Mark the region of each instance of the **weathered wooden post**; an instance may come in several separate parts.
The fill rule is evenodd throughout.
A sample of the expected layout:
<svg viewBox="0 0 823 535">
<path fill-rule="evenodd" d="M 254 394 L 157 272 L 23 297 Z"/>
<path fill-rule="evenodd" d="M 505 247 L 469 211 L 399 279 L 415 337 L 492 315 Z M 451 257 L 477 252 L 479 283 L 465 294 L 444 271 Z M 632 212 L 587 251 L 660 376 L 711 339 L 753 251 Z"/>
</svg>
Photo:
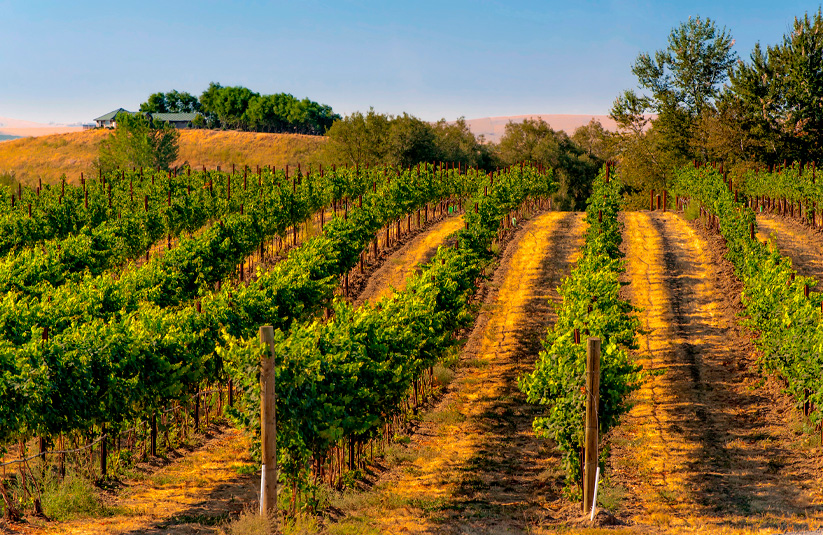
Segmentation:
<svg viewBox="0 0 823 535">
<path fill-rule="evenodd" d="M 593 506 L 596 472 L 598 466 L 599 420 L 598 416 L 601 342 L 600 338 L 590 337 L 587 341 L 586 405 L 585 448 L 583 514 L 589 514 Z"/>
<path fill-rule="evenodd" d="M 260 510 L 261 516 L 266 516 L 271 512 L 276 513 L 273 515 L 275 524 L 273 531 L 277 532 L 277 470 L 276 447 L 276 416 L 274 358 L 274 332 L 272 326 L 261 326 L 259 330 L 261 343 L 268 347 L 268 353 L 262 358 L 261 383 L 261 429 L 262 463 Z"/>
</svg>

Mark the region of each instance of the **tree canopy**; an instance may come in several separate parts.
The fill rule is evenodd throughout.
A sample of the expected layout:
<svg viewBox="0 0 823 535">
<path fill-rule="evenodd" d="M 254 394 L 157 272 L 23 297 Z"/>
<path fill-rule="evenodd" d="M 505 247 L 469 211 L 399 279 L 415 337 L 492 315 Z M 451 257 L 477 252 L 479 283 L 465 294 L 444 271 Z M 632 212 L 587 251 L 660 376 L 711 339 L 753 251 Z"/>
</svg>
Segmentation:
<svg viewBox="0 0 823 535">
<path fill-rule="evenodd" d="M 598 156 L 585 150 L 563 131 L 554 131 L 543 119 L 533 120 L 528 119 L 520 123 L 509 122 L 497 148 L 500 164 L 513 165 L 524 161 L 528 161 L 553 167 L 560 183 L 558 192 L 555 197 L 560 209 L 578 209 L 585 208 L 585 201 L 591 193 L 591 184 L 603 162 Z"/>
<path fill-rule="evenodd" d="M 422 162 L 440 162 L 492 169 L 490 149 L 474 136 L 462 118 L 451 124 L 443 119 L 435 123 L 429 123 L 406 113 L 396 116 L 378 113 L 371 109 L 366 114 L 356 112 L 344 118 L 336 120 L 328 131 L 327 157 L 329 162 L 362 166 L 383 164 L 406 167 Z"/>
<path fill-rule="evenodd" d="M 156 113 L 188 113 L 200 111 L 201 107 L 199 100 L 194 96 L 186 92 L 180 92 L 173 90 L 165 93 L 160 92 L 150 95 L 147 102 L 141 104 L 139 109 L 141 112 Z"/>
<path fill-rule="evenodd" d="M 307 98 L 300 100 L 288 93 L 279 93 L 268 95 L 262 95 L 242 86 L 223 86 L 213 81 L 206 90 L 198 98 L 186 92 L 172 91 L 155 93 L 149 96 L 148 100 L 140 105 L 140 111 L 154 113 L 197 112 L 201 114 L 192 124 L 196 127 L 264 132 L 323 135 L 340 116 L 334 113 L 330 106 L 317 103 Z"/>
<path fill-rule="evenodd" d="M 120 168 L 136 167 L 157 168 L 168 170 L 177 157 L 179 145 L 179 131 L 167 123 L 156 120 L 152 121 L 142 113 L 133 114 L 126 112 L 122 112 L 116 116 L 117 126 L 108 137 L 101 142 L 97 165 L 105 172 Z"/>
</svg>

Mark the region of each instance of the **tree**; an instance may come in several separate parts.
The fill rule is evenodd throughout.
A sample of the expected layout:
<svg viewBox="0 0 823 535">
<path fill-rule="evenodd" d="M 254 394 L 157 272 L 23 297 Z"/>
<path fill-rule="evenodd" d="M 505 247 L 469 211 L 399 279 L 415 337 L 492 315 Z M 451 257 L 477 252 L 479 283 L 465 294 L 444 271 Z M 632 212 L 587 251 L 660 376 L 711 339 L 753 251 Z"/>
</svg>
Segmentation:
<svg viewBox="0 0 823 535">
<path fill-rule="evenodd" d="M 178 155 L 179 132 L 169 124 L 161 121 L 151 121 L 148 116 L 141 113 L 133 114 L 120 112 L 116 118 L 117 126 L 109 137 L 101 141 L 97 165 L 106 173 L 118 168 L 140 167 L 157 168 L 168 170 Z"/>
<path fill-rule="evenodd" d="M 150 95 L 147 102 L 140 104 L 140 112 L 157 113 L 189 113 L 201 111 L 201 105 L 196 97 L 186 92 L 180 92 L 173 90 L 166 93 L 159 92 Z"/>
<path fill-rule="evenodd" d="M 597 119 L 593 118 L 589 123 L 576 129 L 572 136 L 572 140 L 591 157 L 604 161 L 612 160 L 615 156 L 616 144 L 616 136 L 613 132 L 607 131 Z"/>
<path fill-rule="evenodd" d="M 203 92 L 200 98 L 202 109 L 207 115 L 208 124 L 213 127 L 244 130 L 248 130 L 248 119 L 246 112 L 252 99 L 260 95 L 243 86 L 224 87 L 218 83 L 211 82 L 207 90 Z"/>
<path fill-rule="evenodd" d="M 782 43 L 767 47 L 765 53 L 758 43 L 751 54 L 749 63 L 740 62 L 732 73 L 728 99 L 739 107 L 752 131 L 764 149 L 758 159 L 770 163 L 781 162 L 785 159 L 807 161 L 820 159 L 823 155 L 823 14 L 820 9 L 811 18 L 808 13 L 801 19 L 795 19 L 791 32 L 783 37 Z"/>
<path fill-rule="evenodd" d="M 383 114 L 376 113 L 372 107 L 366 115 L 356 111 L 350 115 L 335 121 L 326 134 L 328 141 L 326 150 L 328 158 L 332 163 L 348 164 L 358 166 L 373 165 L 384 163 L 388 150 L 387 141 L 390 125 L 390 118 Z"/>
<path fill-rule="evenodd" d="M 509 122 L 498 146 L 498 155 L 504 165 L 513 165 L 525 161 L 542 164 L 553 168 L 560 182 L 558 192 L 555 197 L 561 209 L 579 209 L 585 207 L 585 202 L 591 191 L 591 184 L 603 162 L 598 158 L 589 155 L 562 131 L 554 131 L 543 119 L 533 120 L 528 119 L 520 123 Z"/>
<path fill-rule="evenodd" d="M 720 31 L 711 19 L 691 18 L 672 30 L 669 36 L 667 49 L 655 52 L 653 60 L 649 53 L 640 54 L 631 70 L 637 76 L 640 86 L 651 91 L 650 106 L 660 114 L 672 109 L 681 109 L 693 117 L 699 115 L 707 106 L 711 106 L 737 57 L 732 50 L 734 41 L 725 27 Z"/>
<path fill-rule="evenodd" d="M 691 158 L 694 146 L 691 140 L 695 119 L 707 109 L 712 109 L 730 70 L 738 57 L 732 50 L 734 41 L 726 28 L 719 29 L 711 19 L 696 17 L 688 20 L 672 30 L 668 39 L 668 47 L 653 54 L 643 53 L 638 56 L 632 68 L 641 88 L 650 92 L 650 95 L 638 95 L 632 90 L 625 91 L 615 102 L 610 115 L 619 123 L 637 133 L 645 126 L 638 124 L 638 118 L 643 117 L 648 113 L 657 113 L 652 122 L 660 137 L 657 145 L 668 154 L 668 160 L 681 162 Z M 705 151 L 700 146 L 701 156 L 705 158 Z"/>
<path fill-rule="evenodd" d="M 386 162 L 391 165 L 403 167 L 409 167 L 421 162 L 433 162 L 437 155 L 435 144 L 435 135 L 431 125 L 405 112 L 403 115 L 391 119 L 389 124 L 388 147 Z"/>
<path fill-rule="evenodd" d="M 493 168 L 492 162 L 493 158 L 492 151 L 489 145 L 485 144 L 472 133 L 463 117 L 453 122 L 448 122 L 443 118 L 432 126 L 435 138 L 436 160 L 453 164 L 459 164 L 464 167 L 473 167 L 490 170 Z"/>
</svg>

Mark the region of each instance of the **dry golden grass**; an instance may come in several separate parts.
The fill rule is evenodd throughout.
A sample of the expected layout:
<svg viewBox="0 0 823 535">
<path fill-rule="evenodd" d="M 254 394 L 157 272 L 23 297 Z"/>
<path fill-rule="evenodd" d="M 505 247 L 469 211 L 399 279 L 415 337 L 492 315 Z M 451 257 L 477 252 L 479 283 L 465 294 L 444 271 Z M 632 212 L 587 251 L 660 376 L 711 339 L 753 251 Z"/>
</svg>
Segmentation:
<svg viewBox="0 0 823 535">
<path fill-rule="evenodd" d="M 219 165 L 225 168 L 234 164 L 238 166 L 274 165 L 280 167 L 287 165 L 307 164 L 319 161 L 319 152 L 325 141 L 324 137 L 289 134 L 272 134 L 228 131 L 193 130 L 181 130 L 180 151 L 176 165 L 187 163 L 197 167 L 205 166 L 212 168 Z M 80 173 L 93 173 L 100 142 L 110 134 L 110 130 L 91 130 L 87 131 L 18 139 L 0 143 L 0 174 L 12 174 L 24 184 L 36 184 L 39 178 L 45 183 L 57 183 L 64 174 L 69 182 L 79 182 Z"/>
</svg>

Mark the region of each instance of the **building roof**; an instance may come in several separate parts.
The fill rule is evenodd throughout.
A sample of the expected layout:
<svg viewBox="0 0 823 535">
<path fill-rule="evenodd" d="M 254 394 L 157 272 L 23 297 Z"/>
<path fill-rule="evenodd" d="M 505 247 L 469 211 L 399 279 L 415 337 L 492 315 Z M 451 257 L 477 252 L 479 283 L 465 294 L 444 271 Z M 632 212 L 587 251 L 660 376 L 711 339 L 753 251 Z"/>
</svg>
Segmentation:
<svg viewBox="0 0 823 535">
<path fill-rule="evenodd" d="M 115 119 L 116 115 L 123 112 L 126 113 L 133 114 L 136 112 L 130 112 L 122 108 L 119 108 L 93 120 L 96 121 L 109 121 Z"/>
<path fill-rule="evenodd" d="M 152 118 L 168 122 L 190 122 L 194 120 L 200 113 L 194 112 L 190 112 L 188 113 L 151 113 L 149 114 Z"/>
</svg>

